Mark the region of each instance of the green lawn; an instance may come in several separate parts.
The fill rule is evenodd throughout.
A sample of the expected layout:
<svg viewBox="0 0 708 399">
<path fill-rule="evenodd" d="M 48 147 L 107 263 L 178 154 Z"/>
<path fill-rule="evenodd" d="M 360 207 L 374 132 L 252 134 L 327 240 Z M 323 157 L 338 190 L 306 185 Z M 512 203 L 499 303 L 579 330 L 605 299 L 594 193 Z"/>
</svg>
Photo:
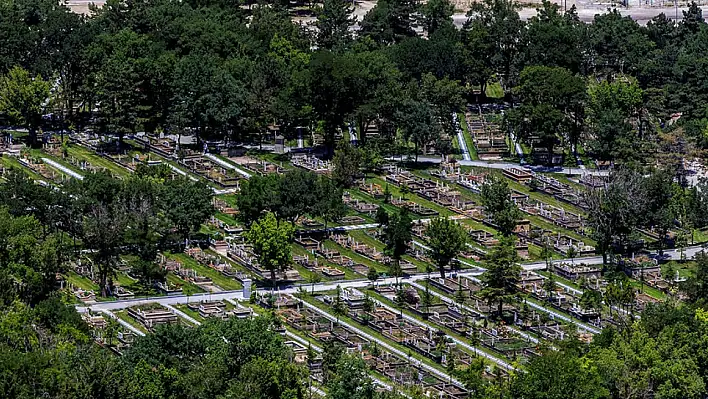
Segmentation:
<svg viewBox="0 0 708 399">
<path fill-rule="evenodd" d="M 502 86 L 498 80 L 490 80 L 487 84 L 486 88 L 485 93 L 488 98 L 493 98 L 495 99 L 504 98 L 504 92 Z"/>
<path fill-rule="evenodd" d="M 67 281 L 73 285 L 80 288 L 84 290 L 92 290 L 98 295 L 100 294 L 100 290 L 99 285 L 95 283 L 88 278 L 80 275 L 75 272 L 70 270 L 65 275 Z"/>
<path fill-rule="evenodd" d="M 197 285 L 186 281 L 182 279 L 173 273 L 169 272 L 166 277 L 167 282 L 174 285 L 180 286 L 184 289 L 189 286 L 194 293 L 202 293 L 206 291 Z"/>
<path fill-rule="evenodd" d="M 144 325 L 143 325 L 136 320 L 130 316 L 128 315 L 127 310 L 121 310 L 113 312 L 118 318 L 126 322 L 140 331 L 146 334 L 148 333 L 148 332 Z"/>
<path fill-rule="evenodd" d="M 83 147 L 74 144 L 68 147 L 68 154 L 78 159 L 84 160 L 90 163 L 92 166 L 107 169 L 112 174 L 117 177 L 124 177 L 130 174 L 128 170 L 111 161 L 106 159 Z"/>
<path fill-rule="evenodd" d="M 165 253 L 166 256 L 180 262 L 185 266 L 194 270 L 200 275 L 211 278 L 214 284 L 225 290 L 237 290 L 242 288 L 241 283 L 234 279 L 230 278 L 207 266 L 201 264 L 191 257 L 182 253 Z"/>
</svg>

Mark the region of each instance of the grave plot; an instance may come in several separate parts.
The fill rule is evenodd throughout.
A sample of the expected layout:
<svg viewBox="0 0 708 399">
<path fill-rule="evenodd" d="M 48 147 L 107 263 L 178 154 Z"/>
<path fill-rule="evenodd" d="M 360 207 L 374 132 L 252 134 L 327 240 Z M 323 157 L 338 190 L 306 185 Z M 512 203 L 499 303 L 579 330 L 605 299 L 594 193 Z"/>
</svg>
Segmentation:
<svg viewBox="0 0 708 399">
<path fill-rule="evenodd" d="M 573 316 L 579 320 L 590 323 L 596 326 L 603 327 L 604 323 L 602 319 L 602 309 L 592 309 L 583 307 L 580 302 L 582 295 L 582 291 L 571 289 L 565 286 L 556 285 L 554 289 L 550 290 L 544 283 L 548 281 L 540 275 L 536 273 L 525 270 L 522 274 L 522 279 L 518 286 L 520 290 L 526 293 L 531 297 L 541 302 L 547 307 L 549 306 L 554 309 Z"/>
<path fill-rule="evenodd" d="M 502 132 L 498 123 L 496 123 L 496 115 L 481 114 L 481 110 L 474 110 L 477 112 L 471 111 L 464 114 L 468 124 L 469 131 L 471 135 L 478 155 L 480 160 L 499 160 L 508 155 L 509 151 L 506 139 L 506 134 Z"/>
<path fill-rule="evenodd" d="M 343 197 L 343 202 L 349 207 L 355 211 L 368 216 L 374 216 L 379 207 L 378 204 L 371 203 L 354 198 L 353 198 L 349 192 L 344 192 Z"/>
<path fill-rule="evenodd" d="M 336 248 L 330 248 L 323 242 L 318 241 L 310 237 L 302 237 L 295 240 L 312 254 L 316 254 L 337 267 L 328 266 L 326 263 L 320 264 L 316 258 L 312 260 L 307 256 L 298 257 L 296 261 L 301 265 L 311 271 L 319 272 L 328 277 L 334 279 L 341 279 L 345 277 L 345 272 L 336 267 L 346 268 L 347 268 L 365 276 L 369 269 L 366 265 L 356 262 L 349 257 L 341 254 Z M 339 237 L 336 233 L 334 236 Z"/>
<path fill-rule="evenodd" d="M 587 209 L 587 205 L 584 200 L 582 191 L 575 188 L 568 184 L 563 183 L 551 177 L 536 173 L 533 176 L 532 180 L 527 183 L 532 190 L 537 191 L 550 196 L 560 201 L 564 202 L 582 209 Z"/>
<path fill-rule="evenodd" d="M 241 283 L 245 280 L 251 280 L 251 276 L 243 271 L 238 269 L 235 264 L 230 261 L 227 252 L 230 245 L 224 241 L 212 241 L 210 249 L 205 252 L 199 248 L 192 248 L 186 251 L 186 254 L 194 258 L 197 262 L 210 268 L 227 278 L 236 280 Z M 228 284 L 222 283 L 226 289 Z M 214 277 L 215 281 L 218 278 Z"/>
<path fill-rule="evenodd" d="M 41 159 L 32 157 L 22 157 L 17 160 L 22 166 L 27 168 L 48 181 L 58 184 L 62 184 L 70 178 L 60 171 L 44 163 Z"/>
<path fill-rule="evenodd" d="M 581 233 L 585 230 L 585 218 L 579 214 L 568 211 L 560 207 L 550 205 L 525 195 L 519 195 L 514 201 L 521 211 L 533 216 L 538 216 L 560 227 L 568 230 L 577 231 Z"/>
<path fill-rule="evenodd" d="M 547 244 L 551 245 L 554 250 L 564 255 L 568 255 L 568 250 L 572 247 L 575 251 L 576 256 L 587 256 L 595 254 L 595 247 L 587 244 L 583 241 L 570 236 L 529 223 L 527 229 L 519 232 L 519 234 L 535 244 L 542 247 Z"/>
<path fill-rule="evenodd" d="M 263 268 L 259 265 L 250 245 L 239 243 L 226 243 L 227 247 L 226 251 L 228 258 L 254 272 L 260 279 L 267 280 L 271 280 L 271 271 Z M 298 271 L 291 267 L 290 267 L 282 271 L 279 270 L 275 272 L 275 277 L 276 283 L 281 283 L 301 281 L 302 279 Z"/>
<path fill-rule="evenodd" d="M 191 172 L 217 185 L 222 188 L 229 189 L 238 189 L 242 180 L 242 176 L 232 169 L 228 169 L 208 158 L 204 157 L 199 154 L 183 157 L 179 163 Z"/>
<path fill-rule="evenodd" d="M 478 195 L 481 191 L 481 185 L 484 183 L 487 173 L 481 173 L 477 174 L 473 172 L 463 172 L 460 166 L 450 163 L 441 163 L 440 168 L 430 172 L 431 176 L 441 179 L 448 182 L 454 183 L 467 189 Z"/>
<path fill-rule="evenodd" d="M 376 199 L 381 200 L 385 199 L 385 189 L 381 187 L 381 185 L 376 183 L 370 182 L 366 182 L 365 178 L 357 181 L 357 188 L 361 191 Z"/>
<path fill-rule="evenodd" d="M 463 210 L 474 206 L 474 203 L 462 197 L 460 193 L 445 184 L 438 181 L 423 178 L 415 175 L 408 171 L 398 168 L 394 168 L 388 172 L 385 178 L 387 182 L 391 183 L 402 189 L 406 189 L 423 199 L 450 210 L 458 209 Z M 390 202 L 397 206 L 407 206 L 414 212 L 423 216 L 434 216 L 438 212 L 420 205 L 411 203 L 403 198 L 394 199 Z"/>
<path fill-rule="evenodd" d="M 180 321 L 179 317 L 172 311 L 156 303 L 147 303 L 149 304 L 137 305 L 127 309 L 127 315 L 137 322 L 142 326 L 149 331 L 154 331 L 155 328 L 160 325 L 171 324 L 178 324 Z"/>
<path fill-rule="evenodd" d="M 325 174 L 330 175 L 333 169 L 333 164 L 329 161 L 324 161 L 320 159 L 313 155 L 305 154 L 294 155 L 291 159 L 291 163 L 295 166 L 320 174 Z"/>
<path fill-rule="evenodd" d="M 261 175 L 276 174 L 283 174 L 286 170 L 282 164 L 278 165 L 265 160 L 245 156 L 247 157 L 229 157 L 228 159 L 237 165 L 242 167 L 252 173 Z"/>
<path fill-rule="evenodd" d="M 109 348 L 119 354 L 121 354 L 133 344 L 136 336 L 133 332 L 119 324 L 115 321 L 100 314 L 94 313 L 89 310 L 81 315 L 82 318 L 90 328 L 92 338 L 99 344 Z"/>
<path fill-rule="evenodd" d="M 140 137 L 135 137 L 135 141 L 140 144 L 144 146 L 146 150 L 154 152 L 166 158 L 174 158 L 177 153 L 178 147 L 176 141 L 166 137 L 161 138 L 157 137 L 147 136 Z"/>
<path fill-rule="evenodd" d="M 334 342 L 344 346 L 347 351 L 361 353 L 369 367 L 393 382 L 407 388 L 418 387 L 432 397 L 442 398 L 459 399 L 466 397 L 467 393 L 464 389 L 453 384 L 449 384 L 419 366 L 419 362 L 404 358 L 388 350 L 375 341 L 371 341 L 346 327 L 329 319 L 318 312 L 302 306 L 299 301 L 291 297 L 268 298 L 263 295 L 258 298 L 260 304 L 265 307 L 277 309 L 276 313 L 290 326 L 296 330 L 319 342 Z"/>
<path fill-rule="evenodd" d="M 245 307 L 239 304 L 235 306 L 228 302 L 224 301 L 200 301 L 198 302 L 190 302 L 185 307 L 194 314 L 203 319 L 215 318 L 220 319 L 227 319 L 232 317 L 241 318 L 248 318 L 253 316 L 253 311 L 251 308 Z"/>
<path fill-rule="evenodd" d="M 438 215 L 438 212 L 429 208 L 423 206 L 412 201 L 404 199 L 401 197 L 396 198 L 392 198 L 390 201 L 391 205 L 398 207 L 405 207 L 413 213 L 420 216 L 425 217 L 433 217 Z"/>
</svg>

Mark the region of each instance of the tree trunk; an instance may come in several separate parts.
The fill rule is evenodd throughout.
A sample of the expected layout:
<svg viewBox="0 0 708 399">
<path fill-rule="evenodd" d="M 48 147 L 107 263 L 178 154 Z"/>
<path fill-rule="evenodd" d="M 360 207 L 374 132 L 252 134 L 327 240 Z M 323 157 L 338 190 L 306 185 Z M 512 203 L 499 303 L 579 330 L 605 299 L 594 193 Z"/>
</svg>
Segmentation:
<svg viewBox="0 0 708 399">
<path fill-rule="evenodd" d="M 500 300 L 498 304 L 498 314 L 500 319 L 502 318 L 503 312 L 503 300 Z"/>
<path fill-rule="evenodd" d="M 273 290 L 275 290 L 276 286 L 276 277 L 275 268 L 272 268 L 270 271 L 272 284 Z"/>
<path fill-rule="evenodd" d="M 443 280 L 445 278 L 445 274 L 444 265 L 440 265 L 439 268 L 440 275 Z"/>
</svg>

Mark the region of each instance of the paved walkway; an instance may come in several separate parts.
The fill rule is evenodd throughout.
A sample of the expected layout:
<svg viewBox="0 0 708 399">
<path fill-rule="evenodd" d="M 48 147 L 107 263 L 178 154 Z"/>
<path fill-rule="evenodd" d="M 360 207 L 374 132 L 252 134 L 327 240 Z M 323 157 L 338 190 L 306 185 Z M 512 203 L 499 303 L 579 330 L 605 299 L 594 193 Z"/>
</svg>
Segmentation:
<svg viewBox="0 0 708 399">
<path fill-rule="evenodd" d="M 461 152 L 462 152 L 463 160 L 468 161 L 472 161 L 468 150 L 467 144 L 464 137 L 463 130 L 461 126 L 461 122 L 459 121 L 456 113 L 452 113 L 452 117 L 455 128 L 457 132 L 457 137 Z"/>
<path fill-rule="evenodd" d="M 211 160 L 228 169 L 234 170 L 235 171 L 240 174 L 246 178 L 250 178 L 251 176 L 252 175 L 244 171 L 237 167 L 233 163 L 225 161 L 222 159 L 213 154 L 208 153 L 204 155 Z"/>
<path fill-rule="evenodd" d="M 41 158 L 43 162 L 59 170 L 63 173 L 79 180 L 83 180 L 84 177 L 80 174 L 48 158 Z"/>
</svg>

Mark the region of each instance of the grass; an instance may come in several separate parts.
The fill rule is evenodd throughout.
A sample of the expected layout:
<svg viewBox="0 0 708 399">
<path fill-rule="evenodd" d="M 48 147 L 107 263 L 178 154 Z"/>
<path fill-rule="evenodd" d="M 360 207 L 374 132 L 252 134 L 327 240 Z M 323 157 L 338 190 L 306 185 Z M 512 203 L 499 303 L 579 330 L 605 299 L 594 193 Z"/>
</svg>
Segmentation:
<svg viewBox="0 0 708 399">
<path fill-rule="evenodd" d="M 122 178 L 130 174 L 129 171 L 121 166 L 98 155 L 85 148 L 75 145 L 70 145 L 67 150 L 69 156 L 72 156 L 78 159 L 82 159 L 88 162 L 95 167 L 104 168 L 108 170 L 114 176 Z"/>
<path fill-rule="evenodd" d="M 7 168 L 11 169 L 20 170 L 26 174 L 34 180 L 47 180 L 39 174 L 24 166 L 19 162 L 17 158 L 9 156 L 0 156 L 0 162 Z"/>
<path fill-rule="evenodd" d="M 346 267 L 340 266 L 331 262 L 330 262 L 323 257 L 312 254 L 299 244 L 292 244 L 292 254 L 295 255 L 306 256 L 310 259 L 314 257 L 317 259 L 318 265 L 323 265 L 335 268 L 344 272 L 345 274 L 345 279 L 348 280 L 361 278 L 363 276 Z M 320 277 L 324 280 L 335 280 L 322 275 Z M 312 277 L 313 272 L 306 270 L 310 273 L 310 277 Z"/>
<path fill-rule="evenodd" d="M 188 255 L 181 253 L 165 253 L 166 256 L 170 258 L 178 261 L 185 266 L 194 270 L 200 275 L 210 278 L 215 285 L 225 290 L 238 290 L 242 288 L 241 283 L 236 280 L 223 275 L 220 272 L 198 262 Z"/>
<path fill-rule="evenodd" d="M 186 281 L 182 279 L 176 275 L 171 272 L 167 274 L 166 279 L 168 283 L 176 285 L 181 287 L 184 289 L 191 286 L 192 292 L 197 293 L 202 293 L 207 292 L 197 285 Z"/>
<path fill-rule="evenodd" d="M 458 113 L 458 117 L 463 133 L 463 137 L 466 143 L 468 151 L 472 160 L 478 160 L 479 158 L 476 147 L 470 132 L 469 131 L 469 127 L 464 113 Z"/>
<path fill-rule="evenodd" d="M 370 268 L 374 268 L 376 270 L 380 273 L 388 272 L 388 268 L 381 264 L 368 258 L 356 253 L 348 248 L 345 248 L 334 242 L 330 240 L 324 241 L 324 246 L 329 249 L 334 249 L 340 252 L 341 254 L 350 258 L 355 262 L 363 264 Z"/>
<path fill-rule="evenodd" d="M 88 278 L 80 275 L 73 271 L 68 271 L 65 275 L 67 281 L 73 285 L 80 288 L 84 290 L 91 290 L 98 294 L 100 290 L 99 285 L 95 283 Z"/>
<path fill-rule="evenodd" d="M 493 80 L 488 82 L 485 91 L 486 97 L 495 99 L 504 98 L 504 92 L 502 86 L 498 80 Z"/>
<path fill-rule="evenodd" d="M 641 292 L 650 296 L 656 299 L 663 301 L 667 299 L 667 295 L 662 291 L 654 287 L 652 287 L 646 284 L 636 280 L 630 279 L 630 285 L 637 289 Z"/>
<path fill-rule="evenodd" d="M 177 304 L 173 305 L 170 305 L 184 313 L 193 319 L 201 323 L 205 322 L 207 320 L 206 319 L 199 315 L 199 313 L 191 309 L 185 304 Z"/>
<path fill-rule="evenodd" d="M 140 331 L 147 334 L 148 332 L 146 328 L 140 323 L 136 320 L 130 316 L 128 315 L 127 310 L 119 310 L 121 311 L 117 311 L 113 312 L 118 318 L 126 322 Z"/>
</svg>

